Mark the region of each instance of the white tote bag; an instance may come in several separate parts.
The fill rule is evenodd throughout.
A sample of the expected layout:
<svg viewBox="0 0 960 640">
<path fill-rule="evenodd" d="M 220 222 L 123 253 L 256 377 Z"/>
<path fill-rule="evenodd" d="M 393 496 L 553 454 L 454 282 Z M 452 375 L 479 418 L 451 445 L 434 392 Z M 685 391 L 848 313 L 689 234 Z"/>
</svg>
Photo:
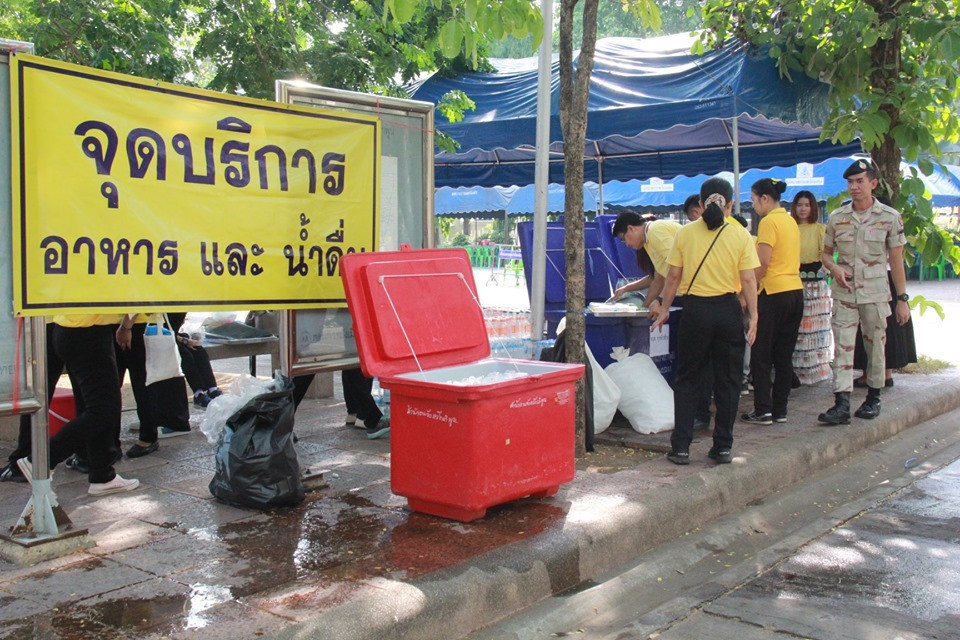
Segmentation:
<svg viewBox="0 0 960 640">
<path fill-rule="evenodd" d="M 148 324 L 144 336 L 144 344 L 146 356 L 146 385 L 172 378 L 181 376 L 180 365 L 180 358 L 175 334 L 160 323 Z M 167 315 L 163 313 L 163 319 L 166 325 L 170 325 Z"/>
</svg>

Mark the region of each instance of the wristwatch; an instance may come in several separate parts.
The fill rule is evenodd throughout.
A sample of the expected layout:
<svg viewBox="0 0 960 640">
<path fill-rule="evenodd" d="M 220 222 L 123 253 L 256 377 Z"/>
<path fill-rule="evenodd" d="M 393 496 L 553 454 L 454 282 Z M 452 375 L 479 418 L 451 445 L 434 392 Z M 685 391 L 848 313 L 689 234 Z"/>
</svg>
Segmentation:
<svg viewBox="0 0 960 640">
<path fill-rule="evenodd" d="M 896 297 L 898 301 L 908 302 L 910 298 L 908 294 L 907 293 L 903 293 L 896 296 Z"/>
</svg>

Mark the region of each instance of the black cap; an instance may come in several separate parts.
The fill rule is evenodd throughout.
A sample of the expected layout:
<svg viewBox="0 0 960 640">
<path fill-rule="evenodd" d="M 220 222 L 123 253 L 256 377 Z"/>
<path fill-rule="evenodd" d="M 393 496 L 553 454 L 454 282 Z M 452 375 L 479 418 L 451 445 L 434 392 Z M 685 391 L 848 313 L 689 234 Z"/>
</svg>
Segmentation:
<svg viewBox="0 0 960 640">
<path fill-rule="evenodd" d="M 851 164 L 844 172 L 841 176 L 845 179 L 855 175 L 869 171 L 875 171 L 875 170 L 870 160 L 858 159 Z"/>
</svg>

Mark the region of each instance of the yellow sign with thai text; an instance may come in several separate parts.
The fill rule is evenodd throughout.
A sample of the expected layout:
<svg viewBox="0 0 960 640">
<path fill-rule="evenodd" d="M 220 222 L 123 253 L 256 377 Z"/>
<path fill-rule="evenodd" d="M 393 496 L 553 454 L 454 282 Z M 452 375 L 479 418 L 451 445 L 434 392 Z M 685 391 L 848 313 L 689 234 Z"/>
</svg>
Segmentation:
<svg viewBox="0 0 960 640">
<path fill-rule="evenodd" d="M 379 127 L 376 117 L 268 102 L 136 78 L 26 55 L 11 56 L 14 310 L 24 315 L 179 310 L 345 307 L 338 261 L 344 254 L 378 249 Z"/>
</svg>

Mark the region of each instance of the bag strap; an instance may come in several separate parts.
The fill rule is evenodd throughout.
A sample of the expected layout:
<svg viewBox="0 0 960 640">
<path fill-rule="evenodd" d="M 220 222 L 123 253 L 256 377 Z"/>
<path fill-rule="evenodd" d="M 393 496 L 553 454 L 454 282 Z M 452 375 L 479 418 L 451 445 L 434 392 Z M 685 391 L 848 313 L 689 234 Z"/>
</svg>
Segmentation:
<svg viewBox="0 0 960 640">
<path fill-rule="evenodd" d="M 719 229 L 708 249 L 701 260 L 689 284 L 685 294 L 689 294 L 693 284 L 703 265 L 706 258 L 710 253 L 719 238 L 719 236 L 728 225 L 730 223 L 725 222 Z"/>
</svg>

